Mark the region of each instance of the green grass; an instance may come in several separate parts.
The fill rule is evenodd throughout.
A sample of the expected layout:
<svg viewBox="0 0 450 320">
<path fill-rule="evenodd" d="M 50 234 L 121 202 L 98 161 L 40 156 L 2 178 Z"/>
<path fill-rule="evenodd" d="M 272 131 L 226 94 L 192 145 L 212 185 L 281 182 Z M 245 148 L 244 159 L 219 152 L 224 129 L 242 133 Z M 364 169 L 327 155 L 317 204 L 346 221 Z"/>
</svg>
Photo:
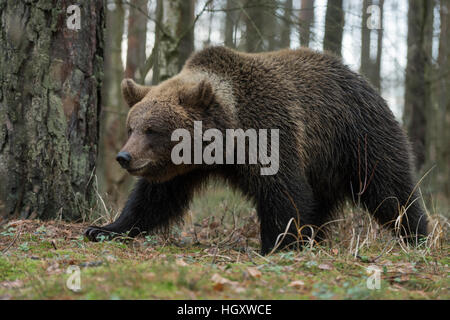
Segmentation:
<svg viewBox="0 0 450 320">
<path fill-rule="evenodd" d="M 259 248 L 257 223 L 252 205 L 225 187 L 217 187 L 207 191 L 206 195 L 195 200 L 184 227 L 175 227 L 171 234 L 164 236 L 149 236 L 126 242 L 110 241 L 98 243 L 87 242 L 81 235 L 87 224 L 71 224 L 62 222 L 12 221 L 0 229 L 0 298 L 9 299 L 450 299 L 449 246 L 445 218 L 435 219 L 438 226 L 428 242 L 416 248 L 405 246 L 369 221 L 367 215 L 348 211 L 349 218 L 333 227 L 329 242 L 321 246 L 306 247 L 301 251 L 283 251 L 262 257 L 257 253 Z M 81 288 L 79 292 L 71 291 L 66 284 L 69 277 L 67 270 L 71 265 L 80 267 Z M 368 266 L 377 266 L 381 272 L 380 290 L 367 288 Z M 358 231 L 361 220 L 365 227 Z"/>
</svg>

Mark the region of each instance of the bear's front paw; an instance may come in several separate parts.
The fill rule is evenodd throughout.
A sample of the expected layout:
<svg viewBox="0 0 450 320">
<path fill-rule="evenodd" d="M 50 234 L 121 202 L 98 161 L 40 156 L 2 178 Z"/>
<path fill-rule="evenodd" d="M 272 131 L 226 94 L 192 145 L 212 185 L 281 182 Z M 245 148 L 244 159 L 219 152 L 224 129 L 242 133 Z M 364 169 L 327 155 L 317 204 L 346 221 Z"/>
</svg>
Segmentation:
<svg viewBox="0 0 450 320">
<path fill-rule="evenodd" d="M 96 226 L 89 226 L 85 232 L 85 236 L 87 237 L 89 241 L 97 242 L 99 241 L 112 239 L 115 233 L 104 228 Z"/>
</svg>

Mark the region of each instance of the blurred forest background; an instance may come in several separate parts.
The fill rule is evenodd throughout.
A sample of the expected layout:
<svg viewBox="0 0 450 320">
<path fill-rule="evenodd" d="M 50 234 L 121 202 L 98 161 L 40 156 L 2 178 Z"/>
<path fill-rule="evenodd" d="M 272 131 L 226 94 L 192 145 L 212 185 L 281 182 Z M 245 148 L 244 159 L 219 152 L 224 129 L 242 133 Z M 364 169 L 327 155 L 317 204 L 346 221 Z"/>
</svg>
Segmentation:
<svg viewBox="0 0 450 320">
<path fill-rule="evenodd" d="M 0 175 L 7 178 L 0 187 L 0 212 L 3 218 L 12 216 L 49 218 L 59 216 L 74 220 L 88 215 L 93 200 L 103 210 L 119 210 L 128 195 L 134 179 L 116 163 L 115 156 L 126 140 L 125 120 L 128 111 L 120 93 L 120 81 L 127 76 L 142 84 L 154 85 L 178 73 L 191 53 L 210 45 L 222 45 L 248 52 L 270 51 L 285 48 L 309 47 L 315 50 L 328 50 L 342 57 L 345 63 L 365 76 L 387 101 L 393 112 L 408 133 L 416 156 L 417 182 L 421 179 L 421 189 L 429 210 L 448 216 L 450 193 L 450 101 L 448 95 L 450 88 L 449 10 L 450 0 L 177 0 L 109 0 L 105 3 L 93 1 L 81 6 L 81 28 L 75 32 L 64 30 L 65 21 L 52 11 L 53 1 L 39 1 L 39 5 L 17 4 L 1 0 L 0 5 L 2 27 L 0 57 Z M 41 103 L 48 106 L 46 113 L 27 114 L 27 105 L 31 110 Z M 45 15 L 50 44 L 39 21 Z M 35 140 L 33 132 L 38 136 L 50 135 L 51 139 Z M 86 82 L 78 79 L 87 79 L 90 86 L 85 90 L 78 84 Z M 57 6 L 65 10 L 69 1 L 60 1 Z M 27 64 L 38 62 L 39 69 Z M 19 134 L 25 130 L 31 134 Z"/>
</svg>

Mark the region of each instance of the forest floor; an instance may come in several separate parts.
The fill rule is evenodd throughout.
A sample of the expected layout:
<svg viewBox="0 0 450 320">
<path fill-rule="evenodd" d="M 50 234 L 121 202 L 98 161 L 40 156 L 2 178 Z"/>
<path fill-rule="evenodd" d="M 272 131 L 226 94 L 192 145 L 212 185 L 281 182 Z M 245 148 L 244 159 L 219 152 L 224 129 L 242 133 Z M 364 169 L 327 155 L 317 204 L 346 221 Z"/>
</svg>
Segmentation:
<svg viewBox="0 0 450 320">
<path fill-rule="evenodd" d="M 330 234 L 330 241 L 323 245 L 308 246 L 302 250 L 276 252 L 263 257 L 259 255 L 258 227 L 254 211 L 249 205 L 236 198 L 225 200 L 223 192 L 215 192 L 208 197 L 208 202 L 195 202 L 184 227 L 174 227 L 170 234 L 165 236 L 148 236 L 126 241 L 87 242 L 82 235 L 88 223 L 74 224 L 61 221 L 15 220 L 0 227 L 0 298 L 5 299 L 450 299 L 450 244 L 447 231 L 448 222 L 444 217 L 434 218 L 433 232 L 427 241 L 416 247 L 410 247 L 376 226 L 365 214 L 349 213 L 350 217 L 339 223 Z M 203 212 L 192 222 L 190 218 L 194 210 Z M 80 289 L 76 287 L 78 273 Z M 215 215 L 210 216 L 210 210 L 215 210 Z"/>
</svg>

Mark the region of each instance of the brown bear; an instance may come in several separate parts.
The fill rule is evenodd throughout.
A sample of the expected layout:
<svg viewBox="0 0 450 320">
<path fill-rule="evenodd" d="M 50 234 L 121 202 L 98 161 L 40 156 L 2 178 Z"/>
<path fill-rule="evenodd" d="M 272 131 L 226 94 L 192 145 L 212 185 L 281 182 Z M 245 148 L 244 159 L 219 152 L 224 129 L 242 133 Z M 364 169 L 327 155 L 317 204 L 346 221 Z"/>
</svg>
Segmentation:
<svg viewBox="0 0 450 320">
<path fill-rule="evenodd" d="M 279 248 L 291 245 L 299 239 L 321 239 L 320 227 L 326 223 L 333 213 L 346 199 L 361 203 L 380 224 L 397 230 L 399 235 L 410 238 L 427 235 L 427 219 L 413 182 L 410 146 L 406 136 L 382 97 L 373 89 L 363 77 L 352 71 L 335 56 L 303 48 L 295 50 L 287 49 L 275 52 L 250 54 L 238 52 L 224 47 L 210 47 L 191 55 L 180 73 L 156 86 L 139 86 L 129 79 L 122 81 L 123 95 L 130 108 L 127 120 L 129 138 L 116 160 L 131 174 L 140 177 L 120 216 L 114 223 L 102 227 L 90 226 L 85 233 L 94 242 L 100 235 L 111 236 L 126 233 L 132 238 L 142 232 L 152 232 L 166 228 L 173 222 L 181 219 L 197 189 L 210 177 L 220 177 L 254 201 L 260 222 L 261 250 L 263 254 L 270 252 L 277 241 L 279 235 L 288 231 L 292 235 L 285 236 Z M 279 168 L 276 174 L 264 175 L 260 173 L 261 164 L 200 164 L 190 163 L 174 164 L 170 155 L 177 142 L 170 139 L 174 130 L 182 127 L 193 133 L 195 121 L 201 121 L 204 129 L 215 128 L 222 132 L 228 129 L 279 129 Z M 300 235 L 292 219 L 305 228 L 300 228 Z"/>
</svg>

